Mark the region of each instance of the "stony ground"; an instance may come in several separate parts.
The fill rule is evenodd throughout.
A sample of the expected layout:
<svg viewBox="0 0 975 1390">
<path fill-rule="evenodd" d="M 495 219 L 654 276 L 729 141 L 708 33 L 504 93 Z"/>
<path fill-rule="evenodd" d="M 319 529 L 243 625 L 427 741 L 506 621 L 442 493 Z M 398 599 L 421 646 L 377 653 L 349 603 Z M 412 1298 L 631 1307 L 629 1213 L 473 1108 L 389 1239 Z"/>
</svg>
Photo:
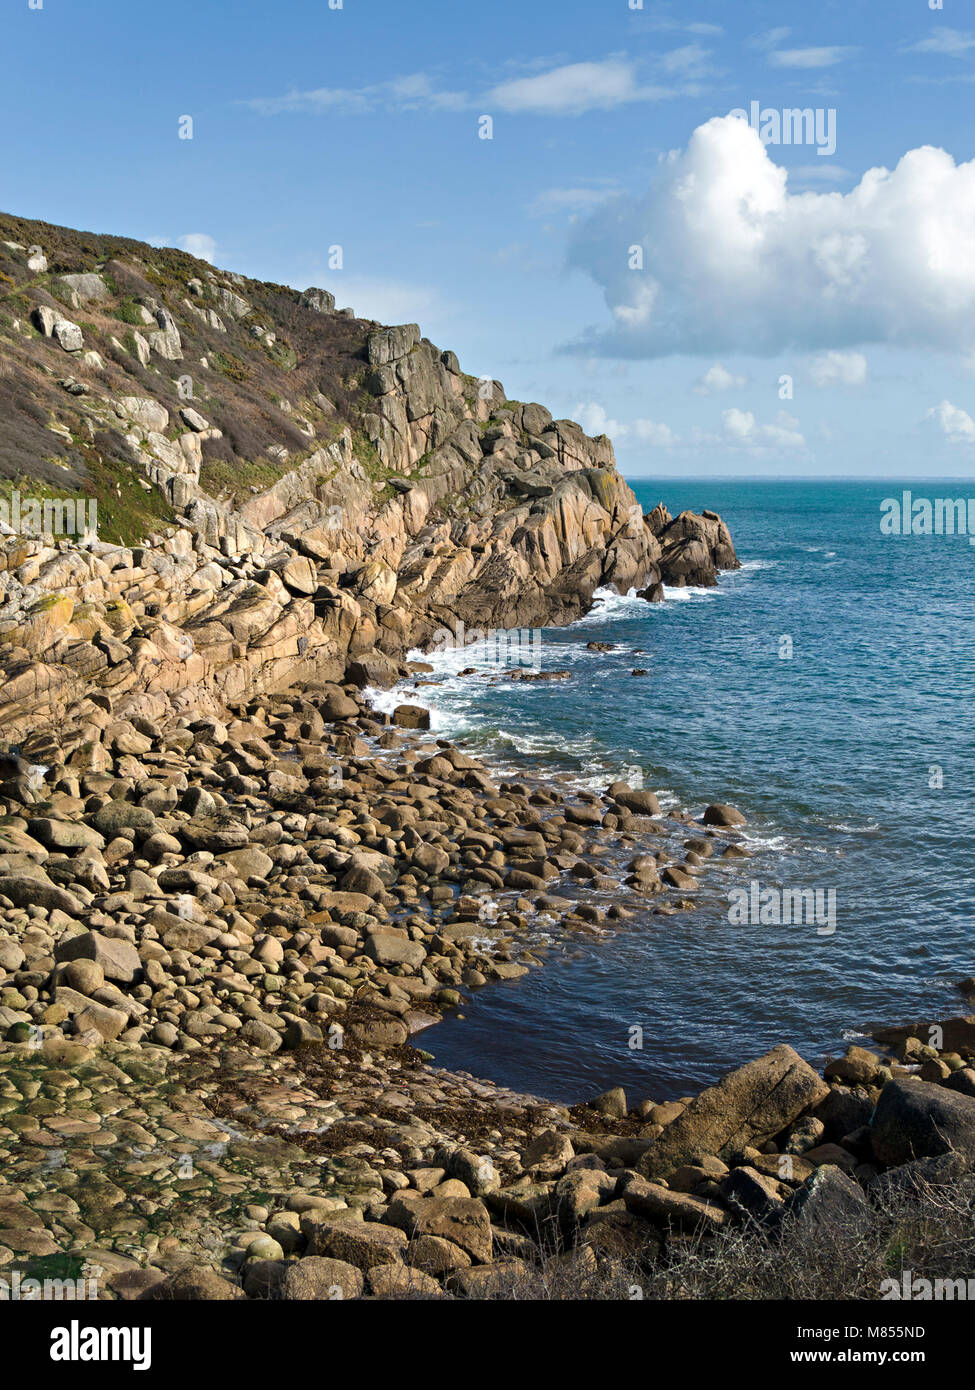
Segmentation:
<svg viewBox="0 0 975 1390">
<path fill-rule="evenodd" d="M 439 1015 L 491 980 L 515 978 L 540 962 L 539 937 L 624 929 L 691 907 L 719 860 L 734 873 L 741 813 L 712 805 L 700 824 L 661 811 L 652 792 L 616 784 L 601 795 L 508 781 L 425 730 L 426 711 L 407 705 L 377 716 L 350 687 L 330 686 L 243 704 L 218 717 L 114 720 L 109 702 L 89 701 L 85 741 L 46 730 L 2 758 L 7 814 L 0 828 L 0 1277 L 86 1278 L 103 1298 L 532 1297 L 570 1269 L 598 1297 L 664 1262 L 691 1236 L 751 1220 L 767 1226 L 869 1219 L 878 1183 L 957 1180 L 975 1158 L 975 1017 L 883 1033 L 884 1054 L 853 1047 L 821 1076 L 786 1046 L 749 1063 L 700 1096 L 663 1104 L 627 1098 L 619 1088 L 572 1110 L 431 1067 L 417 1044 Z"/>
</svg>

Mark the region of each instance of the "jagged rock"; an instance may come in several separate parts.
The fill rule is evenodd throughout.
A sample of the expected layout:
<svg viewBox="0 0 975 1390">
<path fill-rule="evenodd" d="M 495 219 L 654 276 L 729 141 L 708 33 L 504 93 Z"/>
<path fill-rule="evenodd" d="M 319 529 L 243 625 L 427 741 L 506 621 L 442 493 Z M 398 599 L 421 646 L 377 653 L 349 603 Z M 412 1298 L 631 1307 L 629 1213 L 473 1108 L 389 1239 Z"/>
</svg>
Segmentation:
<svg viewBox="0 0 975 1390">
<path fill-rule="evenodd" d="M 367 339 L 367 353 L 370 364 L 376 366 L 391 362 L 407 355 L 420 341 L 420 329 L 415 323 L 401 326 L 383 329 L 370 334 Z"/>
<path fill-rule="evenodd" d="M 303 307 L 311 309 L 315 312 L 322 313 L 332 313 L 335 309 L 335 299 L 334 295 L 323 289 L 312 287 L 303 292 L 299 301 Z"/>
</svg>

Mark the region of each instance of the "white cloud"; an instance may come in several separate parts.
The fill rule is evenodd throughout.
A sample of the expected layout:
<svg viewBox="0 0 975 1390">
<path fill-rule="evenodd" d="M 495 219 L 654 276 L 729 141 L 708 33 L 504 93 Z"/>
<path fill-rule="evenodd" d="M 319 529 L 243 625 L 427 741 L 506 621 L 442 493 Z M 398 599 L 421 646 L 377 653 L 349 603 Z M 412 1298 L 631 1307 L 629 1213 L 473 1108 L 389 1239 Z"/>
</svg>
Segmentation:
<svg viewBox="0 0 975 1390">
<path fill-rule="evenodd" d="M 739 389 L 747 385 L 747 377 L 733 374 L 720 363 L 714 363 L 693 387 L 696 394 L 708 395 L 732 389 Z"/>
<path fill-rule="evenodd" d="M 561 212 L 575 213 L 591 209 L 603 203 L 617 191 L 610 188 L 598 189 L 582 187 L 578 188 L 555 188 L 544 190 L 535 197 L 527 210 L 531 216 L 547 216 Z"/>
<path fill-rule="evenodd" d="M 180 238 L 178 244 L 184 251 L 197 258 L 213 264 L 217 250 L 217 244 L 214 238 L 204 233 L 190 233 Z"/>
<path fill-rule="evenodd" d="M 894 169 L 872 168 L 849 193 L 789 192 L 787 172 L 772 161 L 757 132 L 738 117 L 714 118 L 694 131 L 686 150 L 668 155 L 644 197 L 614 199 L 578 225 L 570 242 L 569 264 L 587 271 L 603 289 L 614 323 L 607 332 L 590 334 L 574 350 L 632 358 L 742 351 L 763 356 L 790 349 L 826 351 L 875 343 L 965 351 L 975 347 L 975 161 L 957 166 L 947 152 L 928 146 L 907 152 Z M 644 269 L 630 270 L 630 246 L 643 246 Z"/>
<path fill-rule="evenodd" d="M 867 378 L 867 359 L 863 354 L 853 351 L 830 351 L 815 359 L 811 364 L 810 373 L 816 387 L 826 387 L 835 385 L 856 386 L 863 385 Z"/>
<path fill-rule="evenodd" d="M 283 96 L 251 99 L 243 103 L 261 115 L 296 114 L 319 114 L 334 110 L 365 112 L 373 110 L 422 111 L 463 110 L 470 105 L 470 98 L 463 92 L 439 89 L 427 74 L 415 73 L 381 83 L 367 85 L 361 88 L 336 88 L 326 87 L 309 90 L 294 90 Z"/>
<path fill-rule="evenodd" d="M 911 45 L 907 51 L 934 53 L 959 58 L 966 56 L 971 49 L 975 48 L 975 36 L 952 28 L 944 28 L 934 35 Z"/>
<path fill-rule="evenodd" d="M 659 64 L 663 72 L 700 76 L 709 70 L 710 51 L 699 44 L 693 43 L 676 49 L 662 56 Z"/>
<path fill-rule="evenodd" d="M 678 438 L 668 425 L 643 418 L 634 421 L 632 428 L 633 433 L 641 442 L 656 447 L 671 447 L 679 442 Z"/>
<path fill-rule="evenodd" d="M 616 441 L 632 438 L 655 447 L 671 447 L 679 441 L 669 426 L 644 418 L 638 418 L 628 425 L 609 417 L 604 407 L 594 402 L 584 402 L 576 405 L 572 415 L 588 434 L 595 436 L 605 434 Z"/>
<path fill-rule="evenodd" d="M 576 405 L 573 412 L 573 417 L 580 424 L 587 434 L 594 436 L 605 434 L 611 437 L 620 437 L 625 431 L 625 427 L 619 422 L 609 417 L 604 407 L 594 402 L 583 402 Z"/>
<path fill-rule="evenodd" d="M 723 412 L 722 425 L 725 436 L 730 445 L 746 448 L 751 452 L 761 453 L 770 450 L 781 451 L 805 448 L 805 440 L 798 428 L 798 421 L 786 412 L 780 412 L 774 424 L 760 424 L 753 413 L 736 408 L 732 408 Z"/>
<path fill-rule="evenodd" d="M 769 60 L 772 65 L 778 67 L 804 69 L 819 69 L 835 65 L 843 61 L 854 49 L 841 46 L 823 46 L 777 50 L 770 54 Z"/>
<path fill-rule="evenodd" d="M 975 444 L 975 420 L 963 409 L 955 406 L 947 400 L 943 400 L 937 407 L 932 407 L 927 413 L 925 419 L 936 421 L 949 444 Z"/>
<path fill-rule="evenodd" d="M 432 333 L 437 321 L 441 323 L 453 315 L 456 307 L 444 300 L 436 289 L 422 285 L 378 277 L 349 275 L 346 271 L 339 274 L 313 267 L 300 275 L 289 275 L 289 283 L 299 288 L 323 283 L 335 296 L 338 308 L 351 307 L 358 318 L 375 320 L 388 324 L 419 322 L 423 331 Z"/>
<path fill-rule="evenodd" d="M 608 109 L 627 103 L 659 99 L 672 94 L 667 88 L 641 86 L 633 62 L 614 58 L 602 61 L 568 64 L 534 76 L 512 79 L 493 88 L 484 99 L 487 108 L 494 106 L 506 112 L 557 115 L 575 115 L 595 109 Z"/>
<path fill-rule="evenodd" d="M 261 115 L 347 113 L 426 111 L 500 110 L 507 113 L 571 116 L 594 110 L 606 110 L 630 103 L 656 101 L 701 91 L 695 83 L 709 72 L 709 51 L 695 41 L 656 56 L 649 64 L 661 80 L 652 83 L 641 78 L 636 63 L 624 56 L 567 64 L 504 81 L 479 95 L 441 87 L 430 75 L 421 72 L 357 88 L 329 87 L 291 91 L 283 95 L 253 98 L 241 103 Z"/>
<path fill-rule="evenodd" d="M 712 23 L 696 21 L 688 22 L 667 18 L 659 18 L 648 22 L 653 29 L 664 32 L 682 32 L 692 34 L 697 36 L 716 37 L 724 33 L 722 26 Z"/>
</svg>

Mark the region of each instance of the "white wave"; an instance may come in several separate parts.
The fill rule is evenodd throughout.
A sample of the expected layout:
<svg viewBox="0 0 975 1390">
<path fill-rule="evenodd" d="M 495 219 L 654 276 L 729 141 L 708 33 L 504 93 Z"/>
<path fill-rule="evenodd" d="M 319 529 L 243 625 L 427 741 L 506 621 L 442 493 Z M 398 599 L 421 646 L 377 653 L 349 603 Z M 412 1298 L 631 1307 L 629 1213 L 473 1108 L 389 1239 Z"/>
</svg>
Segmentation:
<svg viewBox="0 0 975 1390">
<path fill-rule="evenodd" d="M 663 590 L 666 601 L 688 602 L 703 599 L 710 599 L 719 596 L 721 591 L 714 587 L 685 586 L 679 587 L 673 587 L 664 585 Z"/>
<path fill-rule="evenodd" d="M 630 589 L 625 596 L 608 587 L 596 588 L 593 594 L 593 606 L 587 614 L 569 625 L 568 631 L 578 628 L 622 619 L 642 617 L 655 606 L 638 596 L 636 589 Z"/>
<path fill-rule="evenodd" d="M 755 831 L 743 830 L 740 832 L 742 840 L 748 847 L 784 853 L 793 848 L 788 838 L 782 835 L 766 835 Z"/>
</svg>

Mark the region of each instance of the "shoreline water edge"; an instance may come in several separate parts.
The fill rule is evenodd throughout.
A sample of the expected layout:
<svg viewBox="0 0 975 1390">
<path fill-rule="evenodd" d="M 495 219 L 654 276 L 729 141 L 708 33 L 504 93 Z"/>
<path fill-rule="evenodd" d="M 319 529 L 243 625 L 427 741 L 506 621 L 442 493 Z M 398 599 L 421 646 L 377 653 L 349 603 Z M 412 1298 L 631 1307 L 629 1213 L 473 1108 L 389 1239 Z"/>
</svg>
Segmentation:
<svg viewBox="0 0 975 1390">
<path fill-rule="evenodd" d="M 83 1262 L 98 1298 L 296 1298 L 386 1296 L 534 1297 L 532 1279 L 570 1264 L 601 1291 L 695 1237 L 757 1219 L 769 1226 L 867 1217 L 877 1183 L 957 1179 L 975 1150 L 975 1019 L 965 1018 L 880 1031 L 877 1052 L 855 1045 L 819 1073 L 783 1044 L 693 1097 L 660 1103 L 613 1088 L 584 1104 L 563 1105 L 430 1065 L 423 1033 L 488 981 L 515 980 L 542 964 L 538 941 L 625 929 L 641 916 L 688 912 L 708 871 L 721 863 L 750 877 L 741 810 L 712 804 L 699 819 L 676 807 L 663 812 L 653 791 L 616 782 L 603 792 L 502 772 L 431 731 L 423 705 L 331 685 L 253 699 L 216 716 L 158 726 L 143 717 L 112 726 L 114 751 L 156 772 L 138 804 L 110 797 L 92 814 L 40 806 L 6 822 L 0 895 L 26 915 L 21 943 L 0 936 L 6 1045 L 0 1051 L 1 1261 L 27 1277 L 54 1257 Z M 108 893 L 108 870 L 129 862 L 125 892 Z"/>
</svg>

